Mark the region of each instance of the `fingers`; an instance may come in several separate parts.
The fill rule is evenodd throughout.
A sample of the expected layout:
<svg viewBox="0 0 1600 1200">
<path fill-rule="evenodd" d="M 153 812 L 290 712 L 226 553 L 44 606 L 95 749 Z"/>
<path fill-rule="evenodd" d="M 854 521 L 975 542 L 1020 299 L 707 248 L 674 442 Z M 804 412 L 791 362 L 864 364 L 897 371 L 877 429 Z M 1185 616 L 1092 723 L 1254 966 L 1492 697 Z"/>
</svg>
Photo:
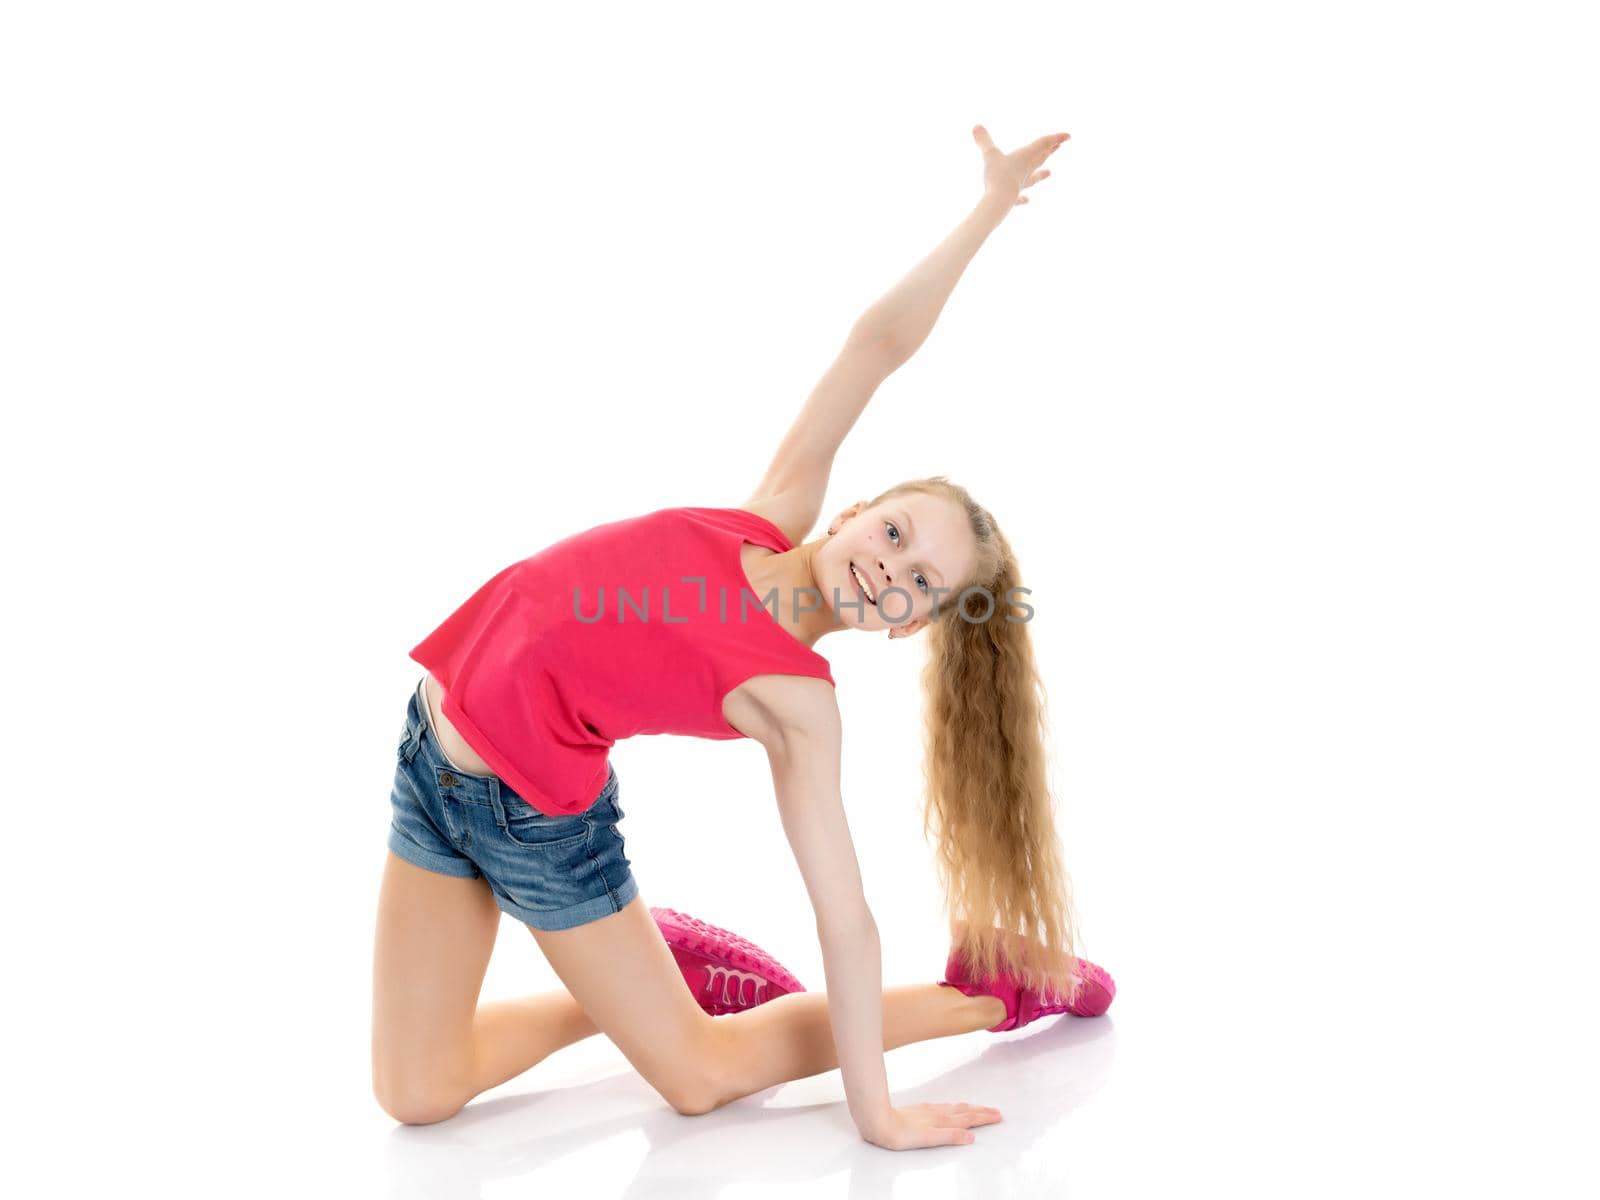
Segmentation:
<svg viewBox="0 0 1600 1200">
<path fill-rule="evenodd" d="M 938 1127 L 942 1135 L 938 1144 L 972 1144 L 975 1140 L 974 1127 L 998 1122 L 1001 1118 L 997 1111 L 975 1109 L 968 1112 L 948 1114 L 946 1118 L 946 1123 Z"/>
<path fill-rule="evenodd" d="M 1002 1118 L 997 1111 L 989 1110 L 976 1110 L 971 1112 L 956 1114 L 952 1114 L 948 1119 L 953 1122 L 959 1122 L 962 1127 L 968 1127 L 999 1122 Z"/>
<path fill-rule="evenodd" d="M 1070 133 L 1060 132 L 1042 136 L 1026 147 L 1026 151 L 1031 155 L 1036 155 L 1041 161 L 1066 141 L 1070 139 Z M 984 125 L 978 124 L 973 127 L 974 138 L 985 153 L 997 149 Z"/>
<path fill-rule="evenodd" d="M 967 1103 L 943 1103 L 931 1102 L 912 1106 L 931 1118 L 931 1122 L 924 1124 L 920 1140 L 914 1143 L 927 1146 L 971 1144 L 977 1139 L 973 1127 L 999 1122 L 1002 1118 L 998 1110 L 988 1106 L 978 1106 Z"/>
<path fill-rule="evenodd" d="M 1002 1119 L 999 1109 L 988 1106 L 977 1106 L 965 1103 L 957 1104 L 937 1104 L 933 1106 L 940 1114 L 943 1120 L 954 1122 L 962 1122 L 964 1126 L 993 1123 Z"/>
</svg>

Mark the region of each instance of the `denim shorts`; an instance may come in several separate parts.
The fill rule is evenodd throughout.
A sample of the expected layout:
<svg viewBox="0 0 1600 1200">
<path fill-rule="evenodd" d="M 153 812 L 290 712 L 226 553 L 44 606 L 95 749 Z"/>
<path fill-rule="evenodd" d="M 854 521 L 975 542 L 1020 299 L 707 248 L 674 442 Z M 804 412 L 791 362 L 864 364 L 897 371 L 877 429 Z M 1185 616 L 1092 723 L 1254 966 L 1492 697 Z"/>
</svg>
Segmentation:
<svg viewBox="0 0 1600 1200">
<path fill-rule="evenodd" d="M 461 772 L 446 759 L 432 728 L 420 681 L 410 700 L 397 749 L 397 768 L 391 795 L 392 818 L 387 845 L 398 856 L 418 866 L 447 875 L 486 880 L 500 909 L 536 929 L 552 931 L 575 927 L 619 911 L 639 892 L 617 823 L 622 818 L 615 769 L 589 808 L 575 815 L 550 816 L 534 808 L 497 776 Z"/>
</svg>

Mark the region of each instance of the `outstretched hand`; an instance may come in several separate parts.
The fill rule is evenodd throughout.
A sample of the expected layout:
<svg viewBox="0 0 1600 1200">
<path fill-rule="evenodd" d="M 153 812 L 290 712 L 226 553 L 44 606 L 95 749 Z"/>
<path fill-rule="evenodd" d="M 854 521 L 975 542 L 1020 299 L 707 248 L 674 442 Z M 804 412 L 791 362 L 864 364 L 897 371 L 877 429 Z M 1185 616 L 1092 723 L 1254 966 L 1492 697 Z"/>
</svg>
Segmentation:
<svg viewBox="0 0 1600 1200">
<path fill-rule="evenodd" d="M 1065 133 L 1046 135 L 1008 154 L 1000 152 L 982 124 L 973 127 L 973 135 L 983 153 L 985 194 L 1002 196 L 1012 201 L 1013 206 L 1028 203 L 1029 197 L 1020 194 L 1023 189 L 1049 176 L 1052 172 L 1040 169 L 1045 160 L 1071 136 Z"/>
</svg>

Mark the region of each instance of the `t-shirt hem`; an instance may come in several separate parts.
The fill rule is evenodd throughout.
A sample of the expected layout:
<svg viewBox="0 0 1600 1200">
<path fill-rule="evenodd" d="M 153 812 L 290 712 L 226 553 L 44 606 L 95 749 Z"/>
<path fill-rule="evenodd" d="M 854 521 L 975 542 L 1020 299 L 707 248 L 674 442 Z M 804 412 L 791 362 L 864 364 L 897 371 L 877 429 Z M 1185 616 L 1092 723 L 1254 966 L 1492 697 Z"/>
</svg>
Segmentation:
<svg viewBox="0 0 1600 1200">
<path fill-rule="evenodd" d="M 516 793 L 536 809 L 549 816 L 568 816 L 584 812 L 592 800 L 576 807 L 564 807 L 557 804 L 541 789 L 528 780 L 458 706 L 447 689 L 440 706 L 462 737 L 494 770 L 496 775 L 509 784 Z"/>
</svg>

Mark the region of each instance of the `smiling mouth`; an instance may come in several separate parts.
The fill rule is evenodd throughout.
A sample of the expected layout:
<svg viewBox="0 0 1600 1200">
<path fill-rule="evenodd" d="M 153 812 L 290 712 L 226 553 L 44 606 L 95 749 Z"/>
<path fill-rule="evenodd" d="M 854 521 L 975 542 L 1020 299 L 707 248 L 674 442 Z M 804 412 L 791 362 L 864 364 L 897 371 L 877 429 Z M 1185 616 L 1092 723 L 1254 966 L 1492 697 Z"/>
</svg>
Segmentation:
<svg viewBox="0 0 1600 1200">
<path fill-rule="evenodd" d="M 851 573 L 869 603 L 876 607 L 876 600 L 874 591 L 868 586 L 868 582 L 853 562 L 848 564 Z"/>
</svg>

